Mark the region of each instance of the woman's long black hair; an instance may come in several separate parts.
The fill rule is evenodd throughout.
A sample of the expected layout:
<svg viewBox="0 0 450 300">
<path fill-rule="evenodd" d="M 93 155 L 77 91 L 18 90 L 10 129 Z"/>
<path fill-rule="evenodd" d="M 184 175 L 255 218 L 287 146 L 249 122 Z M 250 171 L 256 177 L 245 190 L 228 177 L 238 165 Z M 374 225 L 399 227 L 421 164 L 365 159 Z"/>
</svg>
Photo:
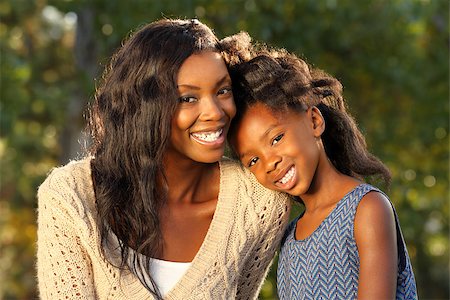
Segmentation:
<svg viewBox="0 0 450 300">
<path fill-rule="evenodd" d="M 365 177 L 380 176 L 386 184 L 390 183 L 391 176 L 387 167 L 376 157 L 369 152 L 364 137 L 358 128 L 354 119 L 347 110 L 345 101 L 342 94 L 342 85 L 337 79 L 322 71 L 311 67 L 303 60 L 283 49 L 270 49 L 264 46 L 252 47 L 248 35 L 243 33 L 227 38 L 228 52 L 227 60 L 233 84 L 233 91 L 237 112 L 230 127 L 229 136 L 233 135 L 237 126 L 246 110 L 256 103 L 262 103 L 277 112 L 289 109 L 304 110 L 315 105 L 320 111 L 325 121 L 325 130 L 321 136 L 327 156 L 338 171 L 344 174 L 358 178 Z"/>
<path fill-rule="evenodd" d="M 112 57 L 110 64 L 105 70 L 100 85 L 97 89 L 94 101 L 90 109 L 89 127 L 93 142 L 90 152 L 92 158 L 91 165 L 102 246 L 107 247 L 108 236 L 113 232 L 120 242 L 121 267 L 125 266 L 129 257 L 131 248 L 147 257 L 147 267 L 149 263 L 149 257 L 155 257 L 163 252 L 163 244 L 159 214 L 166 200 L 167 186 L 164 175 L 163 158 L 170 136 L 171 120 L 178 103 L 177 75 L 182 64 L 190 55 L 208 50 L 219 51 L 217 39 L 211 29 L 197 20 L 184 20 L 164 19 L 146 25 L 129 37 Z M 151 286 L 145 285 L 159 299 L 160 295 L 151 278 Z M 148 268 L 138 263 L 138 273 L 148 275 Z"/>
</svg>

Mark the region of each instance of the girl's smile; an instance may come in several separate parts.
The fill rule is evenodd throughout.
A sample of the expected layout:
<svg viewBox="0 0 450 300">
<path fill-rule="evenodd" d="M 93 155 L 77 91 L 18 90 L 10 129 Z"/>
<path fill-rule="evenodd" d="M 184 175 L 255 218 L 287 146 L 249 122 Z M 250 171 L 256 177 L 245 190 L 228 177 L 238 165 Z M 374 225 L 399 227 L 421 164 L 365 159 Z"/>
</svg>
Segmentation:
<svg viewBox="0 0 450 300">
<path fill-rule="evenodd" d="M 260 103 L 256 103 L 248 108 L 244 113 L 235 130 L 231 142 L 242 163 L 255 175 L 259 182 L 268 188 L 288 193 L 295 196 L 300 196 L 308 192 L 314 180 L 321 159 L 322 145 L 318 141 L 323 130 L 323 118 L 316 108 L 300 112 L 289 110 L 275 112 L 270 108 Z"/>
<path fill-rule="evenodd" d="M 288 170 L 287 172 L 281 172 L 284 173 L 284 174 L 281 179 L 275 181 L 275 185 L 276 185 L 281 189 L 286 190 L 290 190 L 295 184 L 297 180 L 297 176 L 296 169 L 294 165 L 292 165 Z"/>
</svg>

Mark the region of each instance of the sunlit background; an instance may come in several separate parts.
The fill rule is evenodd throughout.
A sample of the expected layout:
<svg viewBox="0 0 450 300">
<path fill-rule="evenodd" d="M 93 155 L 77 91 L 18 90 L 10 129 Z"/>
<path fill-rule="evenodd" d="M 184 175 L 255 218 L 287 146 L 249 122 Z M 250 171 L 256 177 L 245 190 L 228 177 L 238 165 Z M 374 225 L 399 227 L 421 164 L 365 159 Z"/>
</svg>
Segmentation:
<svg viewBox="0 0 450 300">
<path fill-rule="evenodd" d="M 220 38 L 244 30 L 257 40 L 284 47 L 307 59 L 310 64 L 325 69 L 341 81 L 352 112 L 366 136 L 370 149 L 389 166 L 393 174 L 393 184 L 387 192 L 397 209 L 415 272 L 420 299 L 449 299 L 449 10 L 449 2 L 445 0 L 285 0 L 208 0 L 200 1 L 130 0 L 126 1 L 102 0 L 0 0 L 1 89 L 0 184 L 0 299 L 37 299 L 35 272 L 36 211 L 36 190 L 50 169 L 82 154 L 84 116 L 87 103 L 92 99 L 95 83 L 112 52 L 132 30 L 143 24 L 164 17 L 197 17 L 212 27 Z M 276 299 L 275 273 L 273 268 L 263 287 L 260 299 Z"/>
</svg>

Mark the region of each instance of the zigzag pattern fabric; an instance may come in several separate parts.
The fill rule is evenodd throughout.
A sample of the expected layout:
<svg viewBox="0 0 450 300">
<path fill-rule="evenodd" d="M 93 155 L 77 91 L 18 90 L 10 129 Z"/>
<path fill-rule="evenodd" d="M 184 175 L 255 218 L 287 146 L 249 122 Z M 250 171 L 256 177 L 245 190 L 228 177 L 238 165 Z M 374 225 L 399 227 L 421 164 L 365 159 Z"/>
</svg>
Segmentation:
<svg viewBox="0 0 450 300">
<path fill-rule="evenodd" d="M 363 196 L 371 191 L 383 192 L 368 184 L 361 184 L 354 189 L 341 199 L 334 210 L 330 214 L 311 235 L 303 240 L 295 240 L 295 233 L 296 224 L 301 215 L 291 222 L 286 231 L 282 243 L 277 272 L 277 281 L 278 295 L 281 300 L 310 299 L 357 299 L 359 268 L 359 258 L 354 233 L 354 221 L 357 207 Z M 397 215 L 392 205 L 396 220 L 399 263 L 398 270 L 396 299 L 417 299 L 416 284 L 411 264 L 400 228 Z"/>
</svg>

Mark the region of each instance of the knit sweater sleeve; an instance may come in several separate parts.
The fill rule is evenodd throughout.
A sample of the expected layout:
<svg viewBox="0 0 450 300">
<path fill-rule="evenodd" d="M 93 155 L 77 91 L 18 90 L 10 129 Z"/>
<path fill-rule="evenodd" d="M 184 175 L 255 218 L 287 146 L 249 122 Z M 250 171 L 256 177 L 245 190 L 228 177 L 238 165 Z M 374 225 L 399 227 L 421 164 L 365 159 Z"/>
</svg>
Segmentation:
<svg viewBox="0 0 450 300">
<path fill-rule="evenodd" d="M 257 299 L 260 290 L 269 270 L 276 252 L 278 248 L 284 231 L 288 222 L 290 207 L 290 198 L 285 194 L 280 193 L 264 188 L 248 170 L 244 169 L 243 172 L 247 180 L 247 190 L 251 200 L 250 205 L 254 210 L 256 218 L 251 221 L 248 234 L 254 237 L 254 244 L 251 255 L 247 255 L 244 265 L 243 272 L 240 277 L 240 281 L 238 285 L 237 299 Z"/>
<path fill-rule="evenodd" d="M 41 299 L 92 299 L 96 298 L 94 289 L 92 264 L 81 237 L 89 232 L 89 222 L 85 222 L 86 216 L 82 201 L 75 189 L 77 183 L 73 175 L 63 168 L 54 170 L 40 187 L 38 193 L 38 231 L 37 254 L 37 270 L 39 290 Z"/>
</svg>

